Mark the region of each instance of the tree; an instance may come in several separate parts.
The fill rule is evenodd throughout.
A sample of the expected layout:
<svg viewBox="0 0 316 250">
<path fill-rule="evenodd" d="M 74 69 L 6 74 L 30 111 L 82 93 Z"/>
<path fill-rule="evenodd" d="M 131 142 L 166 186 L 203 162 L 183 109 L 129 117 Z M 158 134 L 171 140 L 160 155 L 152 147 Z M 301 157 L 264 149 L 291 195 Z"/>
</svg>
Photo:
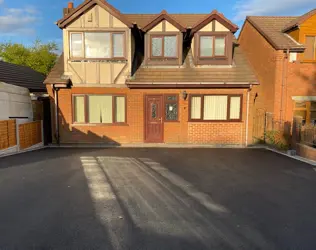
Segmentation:
<svg viewBox="0 0 316 250">
<path fill-rule="evenodd" d="M 57 43 L 51 42 L 44 44 L 37 39 L 32 46 L 28 47 L 22 44 L 7 42 L 9 43 L 0 43 L 0 56 L 3 61 L 19 65 L 27 66 L 33 69 L 46 75 L 50 72 L 55 63 L 57 58 L 57 54 L 56 52 L 58 48 Z"/>
</svg>

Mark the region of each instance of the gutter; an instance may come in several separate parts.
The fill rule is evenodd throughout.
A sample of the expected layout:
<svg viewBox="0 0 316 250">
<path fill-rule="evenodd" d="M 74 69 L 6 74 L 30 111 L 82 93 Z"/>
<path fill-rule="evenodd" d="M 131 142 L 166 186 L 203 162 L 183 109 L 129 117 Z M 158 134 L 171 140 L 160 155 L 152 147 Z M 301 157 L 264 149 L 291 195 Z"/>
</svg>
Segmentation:
<svg viewBox="0 0 316 250">
<path fill-rule="evenodd" d="M 286 80 L 285 78 L 287 77 L 287 63 L 289 56 L 289 51 L 291 50 L 287 49 L 285 58 L 283 60 L 282 78 L 281 92 L 281 96 L 280 111 L 280 120 L 282 124 L 283 118 L 283 113 L 284 99 L 284 95 Z"/>
<path fill-rule="evenodd" d="M 248 138 L 249 122 L 249 108 L 250 92 L 252 88 L 252 85 L 250 85 L 250 87 L 247 92 L 247 103 L 246 118 L 246 129 L 245 142 L 246 148 L 248 145 Z"/>
</svg>

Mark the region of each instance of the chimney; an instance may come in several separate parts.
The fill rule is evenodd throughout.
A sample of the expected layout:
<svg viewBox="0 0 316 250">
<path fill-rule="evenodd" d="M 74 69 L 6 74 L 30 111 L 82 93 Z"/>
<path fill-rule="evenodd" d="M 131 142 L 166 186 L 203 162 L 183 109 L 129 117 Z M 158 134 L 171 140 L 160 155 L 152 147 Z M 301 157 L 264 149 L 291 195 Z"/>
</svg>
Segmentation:
<svg viewBox="0 0 316 250">
<path fill-rule="evenodd" d="M 68 2 L 68 9 L 73 9 L 74 7 L 74 3 L 72 2 Z"/>
<path fill-rule="evenodd" d="M 65 8 L 63 9 L 63 13 L 64 17 L 68 15 L 74 8 L 74 3 L 72 2 L 68 2 L 68 4 L 67 8 Z"/>
</svg>

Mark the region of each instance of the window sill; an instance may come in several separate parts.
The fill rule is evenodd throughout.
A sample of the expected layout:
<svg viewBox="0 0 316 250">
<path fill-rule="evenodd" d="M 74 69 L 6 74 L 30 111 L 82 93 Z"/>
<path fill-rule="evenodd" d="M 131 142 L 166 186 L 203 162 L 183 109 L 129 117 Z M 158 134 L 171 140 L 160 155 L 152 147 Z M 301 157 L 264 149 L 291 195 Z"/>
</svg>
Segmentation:
<svg viewBox="0 0 316 250">
<path fill-rule="evenodd" d="M 67 61 L 70 62 L 126 62 L 129 61 L 125 58 L 71 58 Z"/>
<path fill-rule="evenodd" d="M 165 120 L 164 123 L 179 123 L 181 122 L 177 120 L 175 121 L 169 121 Z"/>
<path fill-rule="evenodd" d="M 75 123 L 71 124 L 71 127 L 81 127 L 79 126 L 85 127 L 89 126 L 93 127 L 104 126 L 129 126 L 129 124 L 125 123 L 112 123 L 108 124 L 102 123 L 103 124 L 97 123 L 99 124 L 93 123 L 81 123 L 83 124 L 79 123 Z"/>
<path fill-rule="evenodd" d="M 243 123 L 243 121 L 241 120 L 188 120 L 189 123 Z"/>
<path fill-rule="evenodd" d="M 316 60 L 303 60 L 299 62 L 302 63 L 311 63 L 315 64 L 316 62 Z"/>
</svg>

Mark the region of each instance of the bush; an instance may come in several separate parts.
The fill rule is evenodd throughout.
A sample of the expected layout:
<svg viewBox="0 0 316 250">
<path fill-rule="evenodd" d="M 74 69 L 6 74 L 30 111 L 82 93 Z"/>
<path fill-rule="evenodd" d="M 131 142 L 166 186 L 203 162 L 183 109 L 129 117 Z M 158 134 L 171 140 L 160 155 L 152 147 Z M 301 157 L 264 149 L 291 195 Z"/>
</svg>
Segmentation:
<svg viewBox="0 0 316 250">
<path fill-rule="evenodd" d="M 281 150 L 285 150 L 285 151 L 289 149 L 289 140 L 288 136 L 285 136 L 282 131 L 276 130 L 271 130 L 273 131 L 268 131 L 265 133 L 266 143 L 275 147 Z"/>
</svg>

